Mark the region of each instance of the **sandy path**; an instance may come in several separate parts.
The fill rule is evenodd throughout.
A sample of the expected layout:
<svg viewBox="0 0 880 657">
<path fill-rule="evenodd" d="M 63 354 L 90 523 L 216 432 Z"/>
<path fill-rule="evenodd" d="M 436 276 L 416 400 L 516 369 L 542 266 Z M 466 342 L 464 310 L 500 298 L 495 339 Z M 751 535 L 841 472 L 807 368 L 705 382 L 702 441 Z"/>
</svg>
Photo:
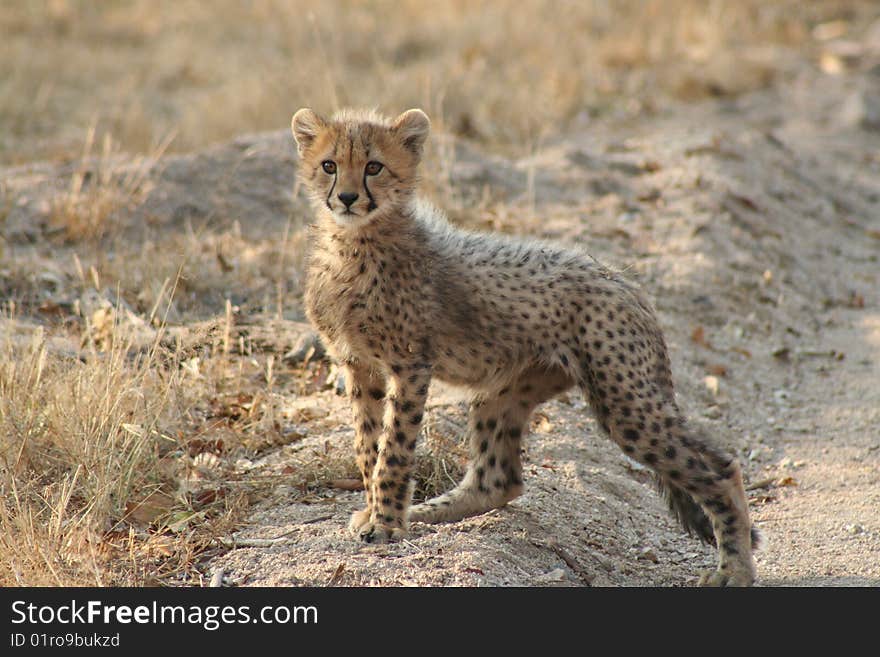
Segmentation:
<svg viewBox="0 0 880 657">
<path fill-rule="evenodd" d="M 880 585 L 880 363 L 880 314 L 855 311 L 836 312 L 837 326 L 824 332 L 823 347 L 845 355 L 844 361 L 832 361 L 832 365 L 809 362 L 783 422 L 797 431 L 780 431 L 775 441 L 785 454 L 783 470 L 796 481 L 797 485 L 778 489 L 778 502 L 758 507 L 753 516 L 771 538 L 767 548 L 760 554 L 758 562 L 764 584 L 823 586 Z"/>
</svg>

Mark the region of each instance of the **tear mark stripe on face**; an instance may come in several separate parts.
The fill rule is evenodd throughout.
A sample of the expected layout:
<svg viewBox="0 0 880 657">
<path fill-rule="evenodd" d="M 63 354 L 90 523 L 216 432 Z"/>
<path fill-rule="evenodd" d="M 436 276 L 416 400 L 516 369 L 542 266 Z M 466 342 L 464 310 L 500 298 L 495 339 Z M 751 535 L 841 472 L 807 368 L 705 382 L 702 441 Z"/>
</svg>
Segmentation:
<svg viewBox="0 0 880 657">
<path fill-rule="evenodd" d="M 325 202 L 328 209 L 333 210 L 333 209 L 330 203 L 332 196 L 338 177 L 338 167 L 336 171 L 333 175 L 333 182 L 330 189 Z"/>
<path fill-rule="evenodd" d="M 369 203 L 367 208 L 367 212 L 371 212 L 377 208 L 374 198 L 367 184 L 367 174 L 365 168 L 363 175 L 363 185 L 366 193 L 369 200 Z"/>
</svg>

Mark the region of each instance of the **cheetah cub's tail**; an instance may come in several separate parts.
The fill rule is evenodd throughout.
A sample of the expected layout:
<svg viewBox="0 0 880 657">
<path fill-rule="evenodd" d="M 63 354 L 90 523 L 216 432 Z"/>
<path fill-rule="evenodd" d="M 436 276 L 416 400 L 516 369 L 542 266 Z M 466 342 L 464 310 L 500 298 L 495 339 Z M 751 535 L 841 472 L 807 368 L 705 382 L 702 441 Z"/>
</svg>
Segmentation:
<svg viewBox="0 0 880 657">
<path fill-rule="evenodd" d="M 666 500 L 670 510 L 688 534 L 697 536 L 701 541 L 712 546 L 716 546 L 716 541 L 711 523 L 704 511 L 688 493 L 679 487 L 672 485 L 662 477 L 658 476 L 657 481 L 658 488 Z M 757 550 L 764 540 L 758 529 L 752 526 L 750 532 L 752 549 Z"/>
</svg>

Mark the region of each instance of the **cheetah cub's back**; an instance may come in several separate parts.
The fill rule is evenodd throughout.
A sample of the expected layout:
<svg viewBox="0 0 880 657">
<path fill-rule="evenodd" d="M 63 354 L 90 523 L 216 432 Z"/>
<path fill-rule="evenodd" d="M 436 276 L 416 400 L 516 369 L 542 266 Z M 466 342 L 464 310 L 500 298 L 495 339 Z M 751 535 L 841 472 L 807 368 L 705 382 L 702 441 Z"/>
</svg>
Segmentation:
<svg viewBox="0 0 880 657">
<path fill-rule="evenodd" d="M 463 231 L 451 226 L 439 211 L 416 199 L 417 170 L 429 129 L 429 118 L 419 110 L 410 110 L 391 120 L 372 112 L 346 110 L 328 119 L 304 108 L 293 115 L 292 128 L 301 159 L 298 172 L 313 202 L 315 219 L 305 298 L 307 313 L 333 355 L 344 367 L 353 410 L 357 461 L 366 489 L 364 508 L 351 516 L 350 531 L 363 542 L 384 542 L 404 535 L 409 521 L 433 522 L 452 521 L 503 506 L 523 491 L 520 449 L 534 407 L 574 385 L 585 394 L 602 430 L 630 456 L 651 468 L 682 526 L 719 548 L 718 568 L 701 580 L 710 585 L 749 585 L 754 581 L 753 536 L 738 462 L 695 433 L 681 413 L 675 399 L 666 346 L 653 309 L 639 288 L 580 252 L 547 243 Z M 448 493 L 411 507 L 410 477 L 429 384 L 433 377 L 465 387 L 472 395 L 467 429 L 471 460 L 464 479 Z"/>
</svg>

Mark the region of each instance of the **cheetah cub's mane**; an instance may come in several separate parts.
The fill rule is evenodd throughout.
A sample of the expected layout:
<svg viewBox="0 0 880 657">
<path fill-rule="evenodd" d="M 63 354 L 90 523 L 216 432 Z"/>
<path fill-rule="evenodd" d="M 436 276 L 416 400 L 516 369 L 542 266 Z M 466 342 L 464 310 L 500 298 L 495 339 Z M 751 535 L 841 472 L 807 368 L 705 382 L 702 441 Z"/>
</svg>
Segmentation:
<svg viewBox="0 0 880 657">
<path fill-rule="evenodd" d="M 692 428 L 677 406 L 666 345 L 651 303 L 639 287 L 580 251 L 551 243 L 464 231 L 449 224 L 442 212 L 417 198 L 418 167 L 431 122 L 421 110 L 411 109 L 390 120 L 371 110 L 344 110 L 327 119 L 306 108 L 293 115 L 292 129 L 300 156 L 299 173 L 315 210 L 305 296 L 306 313 L 332 354 L 343 367 L 353 411 L 357 462 L 365 487 L 365 507 L 352 515 L 349 527 L 364 542 L 384 542 L 404 536 L 411 522 L 453 521 L 503 506 L 521 494 L 523 486 L 520 450 L 533 408 L 572 386 L 582 390 L 600 427 L 627 455 L 651 468 L 674 514 L 688 532 L 718 547 L 718 567 L 701 581 L 713 585 L 751 585 L 755 576 L 752 548 L 757 536 L 751 526 L 739 463 Z M 463 387 L 472 393 L 467 431 L 471 460 L 465 477 L 452 491 L 412 506 L 410 478 L 429 385 L 433 377 Z"/>
</svg>

